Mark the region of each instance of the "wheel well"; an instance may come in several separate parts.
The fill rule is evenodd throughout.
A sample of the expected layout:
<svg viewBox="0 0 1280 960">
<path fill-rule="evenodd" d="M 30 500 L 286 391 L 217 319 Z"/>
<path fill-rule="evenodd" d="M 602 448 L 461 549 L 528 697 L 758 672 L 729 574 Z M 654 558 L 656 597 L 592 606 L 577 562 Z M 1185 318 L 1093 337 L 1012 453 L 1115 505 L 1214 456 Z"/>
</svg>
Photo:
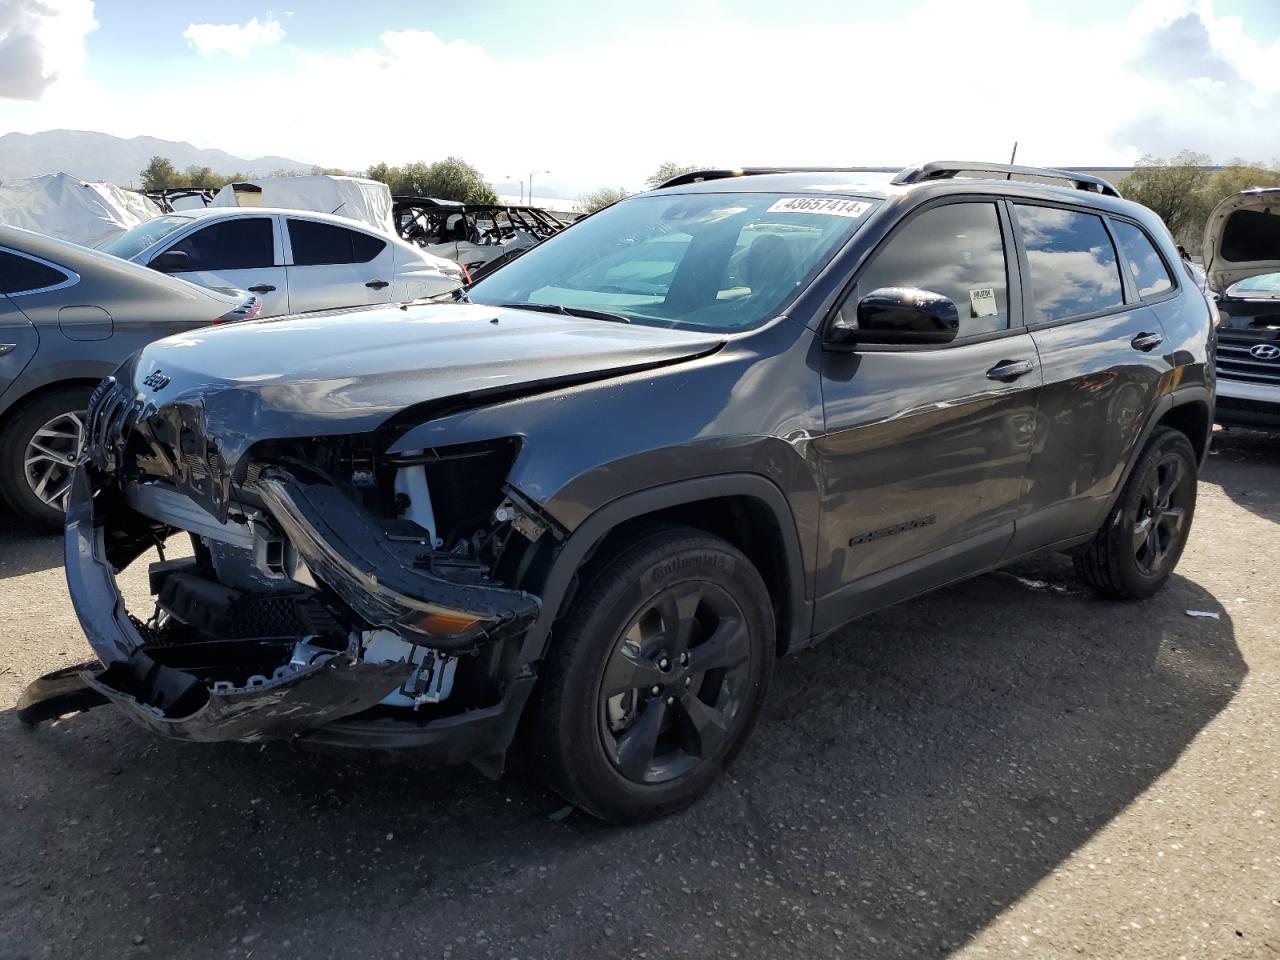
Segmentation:
<svg viewBox="0 0 1280 960">
<path fill-rule="evenodd" d="M 101 380 L 87 378 L 75 378 L 73 379 L 55 381 L 41 386 L 32 390 L 10 404 L 0 416 L 0 433 L 4 430 L 8 422 L 26 406 L 49 394 L 65 388 L 82 387 L 89 391 L 93 390 Z"/>
<path fill-rule="evenodd" d="M 658 524 L 673 524 L 691 527 L 722 538 L 740 550 L 754 565 L 766 584 L 774 611 L 779 655 L 785 653 L 790 643 L 790 625 L 794 610 L 786 561 L 786 552 L 777 518 L 764 502 L 749 496 L 727 496 L 679 504 L 629 519 L 609 532 L 593 552 L 593 559 L 609 555 L 631 542 L 642 529 Z"/>
<path fill-rule="evenodd" d="M 1209 440 L 1210 416 L 1206 405 L 1199 402 L 1189 402 L 1173 407 L 1161 417 L 1158 426 L 1169 426 L 1185 434 L 1193 447 L 1198 461 L 1202 461 L 1206 452 Z"/>
</svg>

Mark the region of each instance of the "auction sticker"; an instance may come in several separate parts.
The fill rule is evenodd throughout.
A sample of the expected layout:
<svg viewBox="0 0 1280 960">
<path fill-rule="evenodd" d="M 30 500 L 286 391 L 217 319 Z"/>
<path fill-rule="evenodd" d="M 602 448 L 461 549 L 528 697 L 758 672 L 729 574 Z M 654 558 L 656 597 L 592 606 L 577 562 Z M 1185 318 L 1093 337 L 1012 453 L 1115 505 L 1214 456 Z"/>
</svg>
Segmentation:
<svg viewBox="0 0 1280 960">
<path fill-rule="evenodd" d="M 791 197 L 778 200 L 768 208 L 768 213 L 792 213 L 837 216 L 855 219 L 864 215 L 871 206 L 870 203 L 846 199 L 819 197 Z"/>
</svg>

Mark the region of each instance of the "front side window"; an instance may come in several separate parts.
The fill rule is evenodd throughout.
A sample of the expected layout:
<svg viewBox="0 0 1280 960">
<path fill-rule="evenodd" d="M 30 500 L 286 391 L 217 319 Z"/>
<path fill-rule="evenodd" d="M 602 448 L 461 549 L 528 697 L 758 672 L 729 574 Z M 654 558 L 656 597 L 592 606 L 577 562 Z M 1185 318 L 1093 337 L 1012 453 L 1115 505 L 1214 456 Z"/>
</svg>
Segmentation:
<svg viewBox="0 0 1280 960">
<path fill-rule="evenodd" d="M 659 193 L 618 203 L 553 236 L 470 288 L 471 300 L 490 305 L 535 305 L 585 309 L 620 315 L 636 323 L 699 329 L 736 330 L 756 326 L 778 315 L 865 221 L 877 202 L 858 198 L 754 193 Z"/>
<path fill-rule="evenodd" d="M 1141 228 L 1124 221 L 1112 220 L 1114 230 L 1141 297 L 1157 296 L 1172 289 L 1173 281 L 1164 262 L 1151 240 Z"/>
<path fill-rule="evenodd" d="M 858 277 L 856 296 L 860 297 L 884 287 L 917 288 L 948 297 L 956 304 L 960 318 L 959 337 L 1008 329 L 1010 322 L 1006 257 L 997 208 L 991 202 L 963 202 L 934 207 L 909 220 L 889 240 Z"/>
<path fill-rule="evenodd" d="M 60 285 L 69 279 L 68 275 L 50 266 L 20 255 L 0 250 L 0 294 L 18 294 L 41 290 Z"/>
<path fill-rule="evenodd" d="M 1099 312 L 1123 305 L 1123 290 L 1115 249 L 1100 217 L 1054 207 L 1015 203 L 1016 215 L 1029 263 L 1033 308 L 1029 323 L 1048 322 Z"/>
<path fill-rule="evenodd" d="M 375 237 L 335 225 L 313 221 L 288 219 L 288 224 L 294 265 L 299 266 L 365 263 L 375 258 L 386 246 L 386 242 Z"/>
<path fill-rule="evenodd" d="M 269 267 L 274 265 L 273 231 L 270 219 L 265 217 L 242 218 L 238 217 L 218 221 L 200 229 L 180 240 L 167 250 L 186 253 L 189 261 L 188 271 L 223 271 Z"/>
</svg>

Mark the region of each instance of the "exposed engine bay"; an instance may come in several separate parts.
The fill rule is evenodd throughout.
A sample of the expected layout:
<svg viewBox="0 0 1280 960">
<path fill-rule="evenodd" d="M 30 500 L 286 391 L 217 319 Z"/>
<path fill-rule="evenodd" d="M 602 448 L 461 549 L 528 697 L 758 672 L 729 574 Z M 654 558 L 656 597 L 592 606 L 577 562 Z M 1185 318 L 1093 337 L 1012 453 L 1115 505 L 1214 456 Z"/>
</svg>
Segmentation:
<svg viewBox="0 0 1280 960">
<path fill-rule="evenodd" d="M 438 720 L 498 706 L 520 677 L 517 640 L 540 611 L 537 598 L 513 586 L 527 573 L 551 524 L 505 482 L 519 445 L 515 438 L 387 455 L 390 438 L 381 434 L 268 441 L 256 444 L 243 461 L 242 476 L 231 476 L 181 405 L 140 410 L 130 394 L 108 380 L 91 400 L 89 460 L 79 469 L 68 513 L 68 573 L 83 625 L 105 668 L 81 673 L 87 690 L 123 706 L 145 725 L 171 736 L 195 740 L 257 740 L 301 735 L 343 718 L 399 727 L 396 738 Z M 152 611 L 125 611 L 113 575 L 153 547 L 163 559 L 148 566 Z M 163 560 L 165 547 L 182 535 L 191 541 L 190 557 Z M 102 611 L 115 609 L 114 623 L 103 625 Z"/>
</svg>

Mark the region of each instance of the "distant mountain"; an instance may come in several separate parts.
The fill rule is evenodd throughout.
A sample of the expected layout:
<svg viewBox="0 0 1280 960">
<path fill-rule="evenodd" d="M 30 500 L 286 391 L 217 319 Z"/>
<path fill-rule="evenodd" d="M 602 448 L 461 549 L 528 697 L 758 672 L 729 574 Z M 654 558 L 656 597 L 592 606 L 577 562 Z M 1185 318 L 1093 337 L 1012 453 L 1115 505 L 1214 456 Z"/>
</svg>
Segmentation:
<svg viewBox="0 0 1280 960">
<path fill-rule="evenodd" d="M 83 180 L 112 182 L 122 186 L 140 185 L 140 173 L 154 155 L 167 157 L 180 171 L 191 165 L 206 166 L 221 174 L 241 173 L 262 176 L 278 170 L 309 171 L 312 164 L 275 156 L 245 159 L 217 149 L 200 149 L 188 143 L 143 136 L 125 139 L 98 132 L 66 130 L 52 130 L 33 134 L 11 133 L 0 136 L 0 180 L 64 171 Z"/>
</svg>

